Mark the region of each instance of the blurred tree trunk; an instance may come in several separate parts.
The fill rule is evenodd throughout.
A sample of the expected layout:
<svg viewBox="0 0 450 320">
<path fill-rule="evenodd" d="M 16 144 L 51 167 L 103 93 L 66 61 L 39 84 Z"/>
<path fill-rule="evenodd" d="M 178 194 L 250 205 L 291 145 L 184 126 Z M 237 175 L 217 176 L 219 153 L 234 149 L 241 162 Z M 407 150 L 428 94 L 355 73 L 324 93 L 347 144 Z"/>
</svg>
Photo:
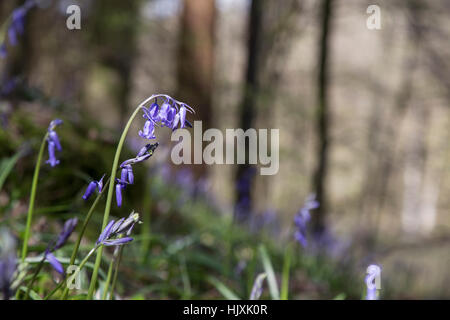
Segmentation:
<svg viewBox="0 0 450 320">
<path fill-rule="evenodd" d="M 177 81 L 177 99 L 185 102 L 194 108 L 196 112 L 195 119 L 202 121 L 202 127 L 204 131 L 211 126 L 212 114 L 213 67 L 214 63 L 214 41 L 216 10 L 214 0 L 183 0 L 184 5 L 181 20 L 179 39 Z M 198 177 L 206 175 L 207 165 L 193 165 L 194 174 Z"/>
<path fill-rule="evenodd" d="M 329 131 L 330 117 L 328 93 L 329 89 L 329 50 L 331 35 L 331 30 L 330 26 L 333 13 L 333 0 L 323 0 L 321 6 L 320 11 L 321 31 L 319 43 L 318 77 L 317 82 L 317 88 L 318 92 L 317 101 L 318 105 L 316 115 L 316 127 L 318 138 L 317 161 L 317 165 L 313 179 L 313 188 L 320 206 L 312 216 L 312 227 L 314 232 L 319 234 L 323 232 L 325 227 L 325 217 L 327 210 L 327 182 L 329 151 Z"/>
<path fill-rule="evenodd" d="M 247 60 L 247 66 L 243 97 L 240 112 L 240 126 L 244 131 L 252 127 L 255 116 L 255 106 L 260 88 L 259 78 L 260 70 L 260 61 L 262 53 L 262 33 L 263 21 L 262 17 L 265 4 L 265 0 L 253 0 L 251 5 L 248 29 Z M 236 204 L 234 216 L 237 221 L 242 221 L 248 219 L 252 208 L 251 188 L 253 181 L 255 168 L 249 165 L 249 146 L 246 140 L 245 145 L 245 164 L 238 165 L 236 177 Z"/>
</svg>

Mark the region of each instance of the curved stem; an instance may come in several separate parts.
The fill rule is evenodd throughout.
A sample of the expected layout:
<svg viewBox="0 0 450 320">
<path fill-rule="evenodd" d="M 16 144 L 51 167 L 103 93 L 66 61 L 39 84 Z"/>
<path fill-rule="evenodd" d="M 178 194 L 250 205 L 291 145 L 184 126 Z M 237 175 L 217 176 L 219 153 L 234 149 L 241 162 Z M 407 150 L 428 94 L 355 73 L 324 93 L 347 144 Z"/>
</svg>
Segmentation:
<svg viewBox="0 0 450 320">
<path fill-rule="evenodd" d="M 109 299 L 112 300 L 113 295 L 115 287 L 117 280 L 119 267 L 122 255 L 123 250 L 123 246 L 120 246 L 116 264 L 114 273 L 112 285 L 111 286 Z"/>
<path fill-rule="evenodd" d="M 40 168 L 48 134 L 48 131 L 42 140 L 37 160 L 34 172 L 32 183 L 30 198 L 30 202 L 27 217 L 26 227 L 25 230 L 23 243 L 21 257 L 21 262 L 23 263 L 27 255 L 28 246 L 28 242 L 30 235 L 31 224 L 34 208 L 36 194 L 38 178 L 39 176 Z"/>
<path fill-rule="evenodd" d="M 62 279 L 58 285 L 43 299 L 46 300 L 47 300 L 51 298 L 62 286 L 66 281 L 65 277 L 64 279 Z"/>
<path fill-rule="evenodd" d="M 103 192 L 108 186 L 110 182 L 110 179 L 108 179 L 105 184 L 102 190 L 97 196 L 90 208 L 83 223 L 82 229 L 81 229 L 76 242 L 70 259 L 69 265 L 73 265 L 75 261 L 81 241 L 86 229 L 88 224 L 97 205 L 103 193 Z M 63 294 L 61 298 L 63 300 L 67 298 L 69 290 L 70 289 L 66 286 L 65 290 L 64 288 Z"/>
<path fill-rule="evenodd" d="M 25 296 L 25 300 L 27 300 L 28 299 L 31 288 L 39 273 L 42 268 L 43 265 L 45 260 L 45 256 L 44 256 L 39 263 L 34 273 L 32 278 L 29 283 L 27 287 L 26 295 Z"/>
<path fill-rule="evenodd" d="M 118 168 L 120 155 L 123 147 L 124 142 L 132 122 L 142 107 L 149 101 L 155 97 L 153 96 L 148 98 L 137 107 L 129 119 L 123 131 L 117 147 L 111 171 L 110 181 L 113 182 L 109 184 L 107 199 L 103 219 L 102 230 L 105 228 L 108 222 L 114 191 L 114 184 L 116 173 Z M 97 279 L 98 274 L 98 270 L 100 266 L 102 255 L 102 247 L 97 252 L 97 254 L 93 272 L 91 278 L 87 299 L 92 299 Z"/>
</svg>

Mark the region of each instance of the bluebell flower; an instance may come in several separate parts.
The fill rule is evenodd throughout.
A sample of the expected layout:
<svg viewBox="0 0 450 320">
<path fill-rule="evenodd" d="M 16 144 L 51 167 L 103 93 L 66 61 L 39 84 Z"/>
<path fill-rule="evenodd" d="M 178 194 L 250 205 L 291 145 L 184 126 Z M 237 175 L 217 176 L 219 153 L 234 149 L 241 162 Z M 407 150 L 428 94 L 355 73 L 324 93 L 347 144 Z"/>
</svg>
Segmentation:
<svg viewBox="0 0 450 320">
<path fill-rule="evenodd" d="M 98 181 L 91 181 L 88 186 L 83 196 L 81 197 L 85 200 L 87 200 L 98 188 L 98 192 L 101 193 L 103 188 L 103 179 L 105 175 L 103 175 L 101 179 Z"/>
<path fill-rule="evenodd" d="M 123 200 L 122 194 L 122 190 L 125 189 L 126 185 L 126 182 L 118 179 L 116 179 L 116 199 L 117 206 L 120 207 L 122 206 L 122 198 Z"/>
<path fill-rule="evenodd" d="M 186 118 L 187 112 L 194 113 L 193 108 L 166 95 L 158 95 L 165 98 L 165 99 L 161 106 L 158 105 L 157 96 L 149 108 L 143 107 L 143 116 L 146 120 L 143 130 L 139 130 L 139 136 L 148 139 L 154 139 L 155 137 L 154 133 L 155 127 L 158 123 L 162 127 L 167 127 L 173 130 L 177 129 L 177 127 L 184 128 L 187 126 L 192 127 L 192 125 Z"/>
<path fill-rule="evenodd" d="M 318 207 L 319 207 L 319 203 L 315 199 L 315 195 L 313 194 L 308 196 L 303 207 L 299 211 L 294 217 L 294 221 L 296 229 L 294 236 L 295 240 L 300 243 L 303 247 L 307 247 L 306 231 L 308 222 L 310 221 L 310 211 Z"/>
<path fill-rule="evenodd" d="M 147 120 L 145 123 L 143 130 L 140 130 L 138 134 L 143 138 L 148 139 L 155 139 L 156 137 L 154 134 L 155 129 L 154 124 L 152 120 Z"/>
<path fill-rule="evenodd" d="M 64 274 L 64 270 L 62 265 L 59 261 L 52 253 L 57 250 L 63 246 L 67 241 L 70 236 L 73 232 L 78 222 L 77 218 L 73 218 L 66 221 L 64 225 L 63 229 L 60 233 L 55 243 L 49 245 L 44 254 L 44 259 L 49 262 L 52 267 L 60 274 Z"/>
<path fill-rule="evenodd" d="M 130 242 L 134 239 L 129 236 L 136 223 L 139 222 L 139 214 L 132 212 L 127 219 L 123 218 L 117 221 L 111 220 L 102 232 L 96 242 L 96 246 L 104 245 L 105 246 L 116 246 L 125 244 Z"/>
<path fill-rule="evenodd" d="M 14 10 L 11 15 L 11 21 L 8 27 L 7 32 L 9 44 L 13 46 L 16 46 L 18 42 L 18 35 L 22 35 L 25 30 L 24 26 L 25 22 L 25 18 L 29 10 L 36 5 L 36 0 L 27 0 L 25 3 Z M 7 57 L 6 39 L 0 46 L 0 57 L 3 58 Z"/>
<path fill-rule="evenodd" d="M 61 162 L 60 161 L 56 159 L 55 150 L 61 151 L 62 149 L 57 133 L 54 130 L 58 125 L 62 124 L 62 120 L 58 119 L 52 120 L 48 128 L 48 135 L 47 139 L 48 147 L 49 159 L 45 162 L 51 165 L 53 167 L 59 164 Z"/>
<path fill-rule="evenodd" d="M 11 286 L 12 285 L 17 268 L 16 241 L 9 231 L 5 228 L 1 228 L 0 231 L 0 291 L 3 295 L 3 300 L 8 300 L 11 296 L 13 294 Z"/>
<path fill-rule="evenodd" d="M 121 175 L 120 179 L 116 179 L 116 184 L 115 188 L 116 194 L 116 202 L 118 207 L 121 207 L 123 198 L 122 196 L 122 192 L 128 184 L 134 184 L 134 175 L 132 165 L 146 160 L 152 156 L 155 149 L 158 147 L 159 143 L 155 143 L 153 144 L 148 144 L 142 148 L 138 153 L 135 158 L 132 158 L 125 161 L 120 165 Z"/>
</svg>

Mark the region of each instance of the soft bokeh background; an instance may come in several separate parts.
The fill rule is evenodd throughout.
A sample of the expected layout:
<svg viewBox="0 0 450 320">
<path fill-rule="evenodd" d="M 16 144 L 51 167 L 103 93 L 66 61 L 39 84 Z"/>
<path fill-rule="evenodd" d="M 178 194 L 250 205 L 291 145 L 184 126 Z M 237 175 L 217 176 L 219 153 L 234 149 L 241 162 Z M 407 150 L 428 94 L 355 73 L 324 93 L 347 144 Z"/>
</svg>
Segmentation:
<svg viewBox="0 0 450 320">
<path fill-rule="evenodd" d="M 226 165 L 177 167 L 171 164 L 169 132 L 158 130 L 160 146 L 153 158 L 140 168 L 139 185 L 126 197 L 126 209 L 112 212 L 119 217 L 132 208 L 151 218 L 152 238 L 149 224 L 129 260 L 124 259 L 121 291 L 125 297 L 152 298 L 218 297 L 210 284 L 196 285 L 215 272 L 239 292 L 247 292 L 255 273 L 255 244 L 264 233 L 279 272 L 285 241 L 292 241 L 292 219 L 310 193 L 317 193 L 323 206 L 312 214 L 310 253 L 296 246 L 302 258 L 291 278 L 292 298 L 332 298 L 343 292 L 348 298 L 360 298 L 367 264 L 378 263 L 383 267 L 381 294 L 388 298 L 450 298 L 450 139 L 450 18 L 450 3 L 445 0 L 426 1 L 306 0 L 112 0 L 44 1 L 28 14 L 25 33 L 0 62 L 0 78 L 2 89 L 13 80 L 14 88 L 0 94 L 0 157 L 6 161 L 20 150 L 24 151 L 0 191 L 0 221 L 20 234 L 26 211 L 36 150 L 49 121 L 58 116 L 66 121 L 59 131 L 64 150 L 57 169 L 44 168 L 40 181 L 37 207 L 43 213 L 34 220 L 36 234 L 53 230 L 46 220 L 57 222 L 74 214 L 81 216 L 88 210 L 80 198 L 88 181 L 109 171 L 118 137 L 133 108 L 152 93 L 167 93 L 195 107 L 197 113 L 189 119 L 203 121 L 203 128 L 280 128 L 280 169 L 276 176 L 251 175 L 248 191 L 235 188 L 252 167 Z M 66 7 L 77 3 L 81 9 L 81 30 L 66 29 Z M 366 8 L 373 3 L 381 7 L 381 30 L 368 30 Z M 134 126 L 128 137 L 126 154 L 132 156 L 143 143 L 136 134 L 141 123 Z M 1 1 L 0 18 L 1 23 L 21 1 Z M 228 270 L 220 270 L 221 252 L 234 251 Z M 247 270 L 247 287 L 239 284 L 240 274 L 226 278 L 234 268 Z M 234 216 L 237 229 L 224 230 L 222 222 Z M 236 237 L 232 250 L 220 242 L 227 237 Z M 249 194 L 248 202 L 239 213 L 235 206 Z M 90 234 L 94 238 L 101 220 L 100 212 Z M 133 275 L 133 259 L 139 259 L 138 276 Z M 34 236 L 36 247 L 44 240 Z"/>
</svg>

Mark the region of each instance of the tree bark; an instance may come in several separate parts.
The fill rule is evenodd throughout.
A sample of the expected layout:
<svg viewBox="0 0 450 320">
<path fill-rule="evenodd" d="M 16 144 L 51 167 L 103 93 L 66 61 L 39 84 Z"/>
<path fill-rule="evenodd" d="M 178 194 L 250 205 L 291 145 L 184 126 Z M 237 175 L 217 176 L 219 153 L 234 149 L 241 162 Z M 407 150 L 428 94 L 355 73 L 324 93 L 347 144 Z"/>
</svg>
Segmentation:
<svg viewBox="0 0 450 320">
<path fill-rule="evenodd" d="M 329 155 L 329 135 L 330 117 L 328 93 L 329 89 L 329 50 L 331 35 L 331 30 L 330 26 L 333 12 L 333 0 L 323 0 L 320 8 L 321 33 L 319 43 L 319 48 L 318 73 L 317 84 L 318 92 L 317 101 L 318 105 L 316 115 L 316 127 L 318 138 L 317 161 L 317 165 L 313 179 L 313 187 L 315 191 L 317 199 L 320 205 L 312 216 L 312 227 L 314 232 L 319 234 L 323 232 L 325 227 L 325 218 L 327 210 L 327 182 Z"/>
<path fill-rule="evenodd" d="M 214 52 L 214 41 L 216 10 L 214 0 L 183 0 L 184 6 L 181 18 L 181 23 L 179 37 L 178 62 L 177 71 L 177 99 L 185 102 L 194 108 L 196 112 L 195 120 L 202 120 L 202 129 L 205 130 L 211 127 L 212 115 L 212 100 L 213 78 Z M 206 175 L 207 165 L 195 165 L 193 168 L 194 174 L 198 177 Z"/>
<path fill-rule="evenodd" d="M 255 116 L 255 106 L 260 87 L 259 78 L 262 41 L 262 28 L 264 0 L 253 0 L 251 5 L 248 29 L 247 60 L 247 65 L 246 74 L 243 97 L 240 112 L 240 126 L 244 131 L 252 127 Z M 234 216 L 237 221 L 242 221 L 247 220 L 250 215 L 252 208 L 252 201 L 251 188 L 253 181 L 255 168 L 248 163 L 249 155 L 249 145 L 247 140 L 245 143 L 245 164 L 238 165 L 236 176 L 236 204 Z"/>
</svg>

